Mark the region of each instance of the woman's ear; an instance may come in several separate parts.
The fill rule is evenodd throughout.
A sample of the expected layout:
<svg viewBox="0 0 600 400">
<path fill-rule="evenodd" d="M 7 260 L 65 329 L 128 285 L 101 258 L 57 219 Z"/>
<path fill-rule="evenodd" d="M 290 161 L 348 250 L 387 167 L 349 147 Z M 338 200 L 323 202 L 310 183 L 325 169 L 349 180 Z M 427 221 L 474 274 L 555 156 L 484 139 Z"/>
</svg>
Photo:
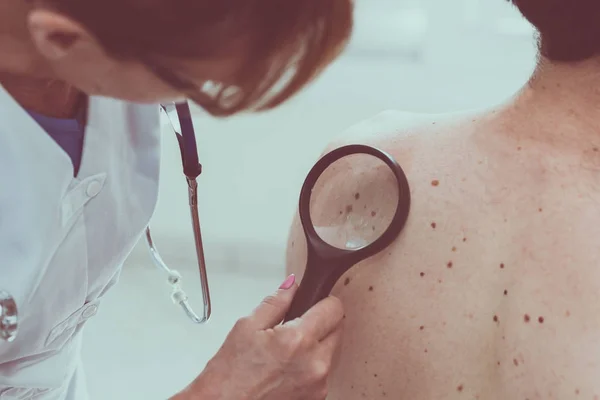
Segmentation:
<svg viewBox="0 0 600 400">
<path fill-rule="evenodd" d="M 55 62 L 71 58 L 78 58 L 85 54 L 89 57 L 92 54 L 96 54 L 103 53 L 99 43 L 89 33 L 84 27 L 73 20 L 59 13 L 46 9 L 36 9 L 30 12 L 28 20 L 28 24 L 32 39 L 39 52 L 50 61 Z"/>
</svg>

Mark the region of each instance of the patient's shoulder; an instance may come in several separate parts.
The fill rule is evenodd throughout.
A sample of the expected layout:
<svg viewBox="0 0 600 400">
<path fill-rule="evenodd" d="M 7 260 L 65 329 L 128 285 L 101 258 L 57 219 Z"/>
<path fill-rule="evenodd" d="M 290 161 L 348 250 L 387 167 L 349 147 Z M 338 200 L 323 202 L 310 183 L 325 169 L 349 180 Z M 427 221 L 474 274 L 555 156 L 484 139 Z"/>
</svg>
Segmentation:
<svg viewBox="0 0 600 400">
<path fill-rule="evenodd" d="M 343 145 L 354 143 L 361 143 L 379 147 L 385 150 L 398 150 L 402 153 L 413 151 L 430 143 L 434 140 L 439 141 L 442 137 L 455 136 L 464 130 L 465 126 L 469 124 L 475 116 L 481 113 L 477 111 L 467 111 L 436 114 L 418 113 L 394 110 L 388 110 L 352 125 L 332 140 L 327 147 L 328 151 Z"/>
<path fill-rule="evenodd" d="M 435 114 L 425 114 L 393 110 L 387 110 L 359 122 L 351 126 L 335 138 L 331 144 L 332 146 L 356 141 L 379 141 L 402 137 L 409 137 L 422 130 L 437 118 Z"/>
</svg>

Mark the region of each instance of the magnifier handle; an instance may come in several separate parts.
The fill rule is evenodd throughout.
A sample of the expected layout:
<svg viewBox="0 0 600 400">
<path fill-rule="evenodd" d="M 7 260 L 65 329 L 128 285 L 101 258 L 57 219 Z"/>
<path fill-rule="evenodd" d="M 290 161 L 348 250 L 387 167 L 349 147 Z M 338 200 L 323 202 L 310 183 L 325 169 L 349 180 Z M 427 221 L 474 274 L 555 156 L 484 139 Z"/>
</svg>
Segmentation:
<svg viewBox="0 0 600 400">
<path fill-rule="evenodd" d="M 336 269 L 329 267 L 322 267 L 316 266 L 312 268 L 307 267 L 305 274 L 300 284 L 299 288 L 287 313 L 284 319 L 285 322 L 301 317 L 307 311 L 329 295 L 335 284 L 341 275 L 334 272 Z"/>
</svg>

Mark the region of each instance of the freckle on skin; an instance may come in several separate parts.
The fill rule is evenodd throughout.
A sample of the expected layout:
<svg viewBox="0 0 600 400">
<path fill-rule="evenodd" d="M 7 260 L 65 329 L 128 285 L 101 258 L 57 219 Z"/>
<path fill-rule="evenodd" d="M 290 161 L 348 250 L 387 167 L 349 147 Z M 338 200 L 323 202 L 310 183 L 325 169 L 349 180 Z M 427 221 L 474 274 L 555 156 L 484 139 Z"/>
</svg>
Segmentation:
<svg viewBox="0 0 600 400">
<path fill-rule="evenodd" d="M 346 208 L 346 213 L 349 213 L 353 211 L 353 206 L 351 205 L 347 205 Z"/>
<path fill-rule="evenodd" d="M 424 330 L 424 326 L 420 326 L 419 328 L 420 330 Z"/>
<path fill-rule="evenodd" d="M 356 193 L 354 197 L 357 201 L 358 200 L 360 199 L 360 193 Z"/>
<path fill-rule="evenodd" d="M 452 252 L 456 252 L 457 250 L 457 248 L 456 247 L 452 247 Z"/>
<path fill-rule="evenodd" d="M 501 263 L 500 266 L 501 269 L 504 269 L 505 266 L 504 263 Z"/>
<path fill-rule="evenodd" d="M 467 239 L 465 236 L 462 241 L 465 242 L 467 241 Z"/>
<path fill-rule="evenodd" d="M 575 392 L 576 395 L 579 395 L 580 394 L 580 390 L 578 389 L 576 389 Z"/>
<path fill-rule="evenodd" d="M 371 214 L 372 217 L 375 217 L 377 215 L 376 211 L 372 211 Z"/>
<path fill-rule="evenodd" d="M 498 315 L 494 315 L 493 320 L 494 322 L 498 322 L 499 320 L 497 316 Z"/>
<path fill-rule="evenodd" d="M 431 183 L 431 185 L 435 187 L 439 186 L 440 183 L 439 180 L 433 180 Z"/>
<path fill-rule="evenodd" d="M 371 285 L 369 288 L 369 291 L 373 291 L 374 289 L 373 285 L 372 287 Z"/>
<path fill-rule="evenodd" d="M 519 364 L 518 360 L 516 358 L 514 359 L 513 360 L 513 364 L 516 366 L 520 365 Z"/>
<path fill-rule="evenodd" d="M 346 278 L 344 282 L 344 285 L 347 286 L 350 282 L 350 278 Z"/>
<path fill-rule="evenodd" d="M 449 268 L 449 269 L 453 267 L 453 262 L 451 261 L 450 260 L 447 264 L 447 268 Z"/>
<path fill-rule="evenodd" d="M 462 392 L 464 388 L 462 384 L 458 386 L 457 389 L 458 392 Z"/>
<path fill-rule="evenodd" d="M 530 320 L 530 316 L 527 314 L 525 314 L 524 316 L 524 320 L 527 324 Z"/>
<path fill-rule="evenodd" d="M 565 314 L 566 317 L 570 317 L 571 314 L 570 311 L 567 310 Z"/>
</svg>

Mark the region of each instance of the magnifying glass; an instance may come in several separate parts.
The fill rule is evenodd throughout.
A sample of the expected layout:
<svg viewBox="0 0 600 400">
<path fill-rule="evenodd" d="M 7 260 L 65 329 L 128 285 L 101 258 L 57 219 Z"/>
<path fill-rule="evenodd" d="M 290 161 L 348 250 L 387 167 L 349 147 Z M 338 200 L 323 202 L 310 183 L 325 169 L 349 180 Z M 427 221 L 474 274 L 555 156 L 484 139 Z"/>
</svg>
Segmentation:
<svg viewBox="0 0 600 400">
<path fill-rule="evenodd" d="M 401 232 L 409 215 L 410 205 L 410 191 L 407 179 L 402 169 L 392 156 L 377 148 L 365 145 L 354 144 L 339 148 L 323 156 L 310 171 L 302 187 L 299 204 L 299 213 L 307 244 L 307 259 L 305 273 L 284 322 L 300 317 L 313 306 L 328 296 L 336 283 L 343 274 L 358 263 L 382 251 L 396 239 Z M 352 198 L 341 204 L 342 209 L 334 215 L 323 215 L 323 200 L 330 202 L 332 198 L 344 201 L 338 185 L 331 185 L 330 178 L 338 174 L 339 169 L 344 169 L 345 184 L 349 184 L 362 182 L 362 187 L 367 187 L 374 182 L 368 175 L 373 173 L 377 175 L 376 183 L 371 196 L 364 196 L 371 204 L 361 201 L 360 193 L 349 190 L 341 191 L 350 193 Z"/>
</svg>

